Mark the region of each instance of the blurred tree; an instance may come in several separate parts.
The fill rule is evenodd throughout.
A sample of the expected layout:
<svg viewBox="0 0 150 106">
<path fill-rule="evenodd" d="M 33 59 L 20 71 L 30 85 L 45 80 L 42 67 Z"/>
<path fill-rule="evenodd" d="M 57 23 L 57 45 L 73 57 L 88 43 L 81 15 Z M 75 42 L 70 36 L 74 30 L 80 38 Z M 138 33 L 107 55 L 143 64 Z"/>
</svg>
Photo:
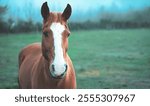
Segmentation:
<svg viewBox="0 0 150 106">
<path fill-rule="evenodd" d="M 7 31 L 7 23 L 5 23 L 3 19 L 5 14 L 7 10 L 7 7 L 5 6 L 0 6 L 0 32 L 3 32 Z"/>
</svg>

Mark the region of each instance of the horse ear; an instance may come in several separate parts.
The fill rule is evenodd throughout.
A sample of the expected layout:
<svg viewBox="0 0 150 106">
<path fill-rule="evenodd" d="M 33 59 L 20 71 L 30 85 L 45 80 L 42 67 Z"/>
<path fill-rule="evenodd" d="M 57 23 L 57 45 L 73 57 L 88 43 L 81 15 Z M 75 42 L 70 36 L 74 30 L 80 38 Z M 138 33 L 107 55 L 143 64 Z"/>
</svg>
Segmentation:
<svg viewBox="0 0 150 106">
<path fill-rule="evenodd" d="M 48 18 L 49 14 L 49 8 L 47 4 L 47 2 L 43 3 L 43 4 L 41 8 L 41 14 L 44 20 L 46 20 Z"/>
<path fill-rule="evenodd" d="M 62 16 L 65 21 L 67 21 L 71 15 L 72 9 L 70 5 L 71 4 L 67 4 L 67 6 L 64 11 L 63 10 Z"/>
</svg>

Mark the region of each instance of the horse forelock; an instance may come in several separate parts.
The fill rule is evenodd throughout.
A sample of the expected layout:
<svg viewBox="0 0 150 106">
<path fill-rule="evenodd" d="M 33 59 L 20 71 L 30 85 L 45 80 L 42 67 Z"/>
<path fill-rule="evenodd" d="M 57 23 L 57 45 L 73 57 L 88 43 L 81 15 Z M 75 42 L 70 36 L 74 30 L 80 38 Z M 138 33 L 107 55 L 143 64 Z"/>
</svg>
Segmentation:
<svg viewBox="0 0 150 106">
<path fill-rule="evenodd" d="M 61 15 L 63 14 L 56 12 L 50 12 L 49 15 L 48 19 L 43 21 L 44 26 L 46 23 L 46 25 L 49 24 L 49 25 L 53 23 L 53 22 L 57 22 L 62 23 L 63 21 L 63 19 Z"/>
<path fill-rule="evenodd" d="M 42 27 L 43 30 L 48 27 L 51 26 L 52 23 L 58 23 L 65 24 L 67 23 L 63 20 L 62 15 L 62 13 L 56 12 L 51 12 L 50 11 L 49 16 L 47 20 L 43 20 L 43 29 Z"/>
</svg>

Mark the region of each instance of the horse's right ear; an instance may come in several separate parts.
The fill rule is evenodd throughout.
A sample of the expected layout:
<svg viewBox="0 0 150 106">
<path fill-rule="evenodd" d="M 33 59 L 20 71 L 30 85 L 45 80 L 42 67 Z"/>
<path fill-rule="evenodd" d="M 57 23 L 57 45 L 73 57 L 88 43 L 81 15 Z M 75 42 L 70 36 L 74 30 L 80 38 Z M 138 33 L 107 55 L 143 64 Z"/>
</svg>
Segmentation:
<svg viewBox="0 0 150 106">
<path fill-rule="evenodd" d="M 41 14 L 44 20 L 46 20 L 48 18 L 49 14 L 49 8 L 47 4 L 47 2 L 43 3 L 43 4 L 41 8 Z"/>
</svg>

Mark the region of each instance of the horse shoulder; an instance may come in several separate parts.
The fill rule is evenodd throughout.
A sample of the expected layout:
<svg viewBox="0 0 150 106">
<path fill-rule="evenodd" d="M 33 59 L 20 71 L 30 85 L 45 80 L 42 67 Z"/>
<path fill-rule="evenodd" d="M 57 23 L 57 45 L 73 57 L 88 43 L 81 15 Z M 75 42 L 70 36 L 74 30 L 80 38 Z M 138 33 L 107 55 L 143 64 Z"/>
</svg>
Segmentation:
<svg viewBox="0 0 150 106">
<path fill-rule="evenodd" d="M 33 55 L 34 52 L 34 56 L 35 55 L 41 52 L 41 47 L 40 43 L 34 43 L 32 44 L 31 44 L 25 47 L 20 51 L 19 56 L 19 68 L 21 64 L 26 57 L 30 55 L 30 56 Z"/>
<path fill-rule="evenodd" d="M 39 43 L 35 43 L 30 45 L 29 45 L 22 49 L 20 53 L 19 54 L 19 78 L 20 84 L 22 81 L 22 84 L 24 83 L 24 85 L 23 85 L 19 85 L 22 86 L 24 88 L 30 88 L 31 86 L 31 76 L 34 66 L 40 57 L 41 53 L 42 55 L 41 51 L 41 47 Z"/>
</svg>

